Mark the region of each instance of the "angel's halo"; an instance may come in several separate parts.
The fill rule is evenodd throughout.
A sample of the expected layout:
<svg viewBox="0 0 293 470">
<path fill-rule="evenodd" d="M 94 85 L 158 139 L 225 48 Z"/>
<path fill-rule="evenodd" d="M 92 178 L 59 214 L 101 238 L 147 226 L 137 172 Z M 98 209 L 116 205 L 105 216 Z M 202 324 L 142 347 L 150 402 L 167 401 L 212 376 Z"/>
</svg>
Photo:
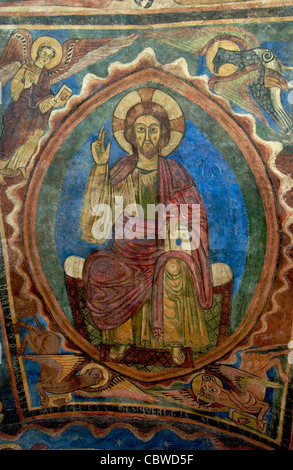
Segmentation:
<svg viewBox="0 0 293 470">
<path fill-rule="evenodd" d="M 34 41 L 32 45 L 31 54 L 32 60 L 35 60 L 37 56 L 38 49 L 42 46 L 46 46 L 50 47 L 54 49 L 56 54 L 55 55 L 46 67 L 47 69 L 51 69 L 55 67 L 60 63 L 62 56 L 62 47 L 58 40 L 50 36 L 43 36 L 39 38 L 38 38 Z"/>
</svg>

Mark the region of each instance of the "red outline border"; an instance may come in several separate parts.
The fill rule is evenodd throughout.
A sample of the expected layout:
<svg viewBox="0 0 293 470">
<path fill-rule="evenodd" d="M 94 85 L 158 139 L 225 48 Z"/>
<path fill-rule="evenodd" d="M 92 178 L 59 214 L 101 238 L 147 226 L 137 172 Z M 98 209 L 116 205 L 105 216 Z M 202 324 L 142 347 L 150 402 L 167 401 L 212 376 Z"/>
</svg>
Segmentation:
<svg viewBox="0 0 293 470">
<path fill-rule="evenodd" d="M 264 264 L 258 285 L 255 290 L 250 304 L 240 325 L 230 337 L 219 347 L 199 358 L 194 363 L 194 367 L 190 369 L 174 369 L 160 373 L 144 373 L 130 370 L 129 366 L 106 364 L 111 368 L 139 381 L 156 382 L 190 374 L 230 352 L 238 343 L 242 341 L 254 325 L 266 305 L 274 277 L 278 257 L 279 243 L 278 225 L 276 207 L 273 190 L 258 148 L 241 122 L 241 117 L 238 121 L 221 105 L 221 101 L 212 95 L 204 92 L 192 84 L 167 72 L 150 67 L 120 78 L 118 82 L 111 83 L 103 88 L 80 104 L 73 112 L 69 114 L 49 138 L 40 155 L 29 185 L 26 197 L 23 220 L 23 231 L 26 254 L 34 281 L 47 306 L 49 311 L 67 338 L 95 360 L 100 361 L 98 350 L 80 335 L 76 331 L 69 323 L 49 286 L 42 269 L 36 242 L 35 231 L 36 201 L 46 172 L 59 146 L 77 124 L 100 105 L 117 94 L 135 85 L 140 85 L 150 80 L 156 83 L 167 86 L 197 104 L 213 118 L 217 120 L 233 139 L 238 146 L 254 174 L 262 199 L 266 214 L 267 232 L 267 248 Z"/>
</svg>

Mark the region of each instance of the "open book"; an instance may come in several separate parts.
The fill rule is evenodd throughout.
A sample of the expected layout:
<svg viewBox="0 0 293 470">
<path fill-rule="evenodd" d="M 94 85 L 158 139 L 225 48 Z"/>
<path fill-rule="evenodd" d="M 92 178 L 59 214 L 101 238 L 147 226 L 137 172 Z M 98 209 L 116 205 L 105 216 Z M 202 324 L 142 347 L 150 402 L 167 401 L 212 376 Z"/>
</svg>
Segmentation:
<svg viewBox="0 0 293 470">
<path fill-rule="evenodd" d="M 55 96 L 53 100 L 59 103 L 62 102 L 62 104 L 65 104 L 71 96 L 72 95 L 72 91 L 68 86 L 64 85 L 63 85 Z"/>
</svg>

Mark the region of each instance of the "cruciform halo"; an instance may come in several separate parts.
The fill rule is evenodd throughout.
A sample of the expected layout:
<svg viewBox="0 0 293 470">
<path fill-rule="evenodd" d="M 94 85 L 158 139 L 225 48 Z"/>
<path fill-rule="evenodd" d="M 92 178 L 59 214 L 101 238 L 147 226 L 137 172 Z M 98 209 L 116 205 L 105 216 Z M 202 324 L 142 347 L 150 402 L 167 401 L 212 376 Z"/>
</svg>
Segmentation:
<svg viewBox="0 0 293 470">
<path fill-rule="evenodd" d="M 122 98 L 115 109 L 113 119 L 113 132 L 116 140 L 123 149 L 130 154 L 132 153 L 132 148 L 129 142 L 126 140 L 124 135 L 125 121 L 129 109 L 139 103 L 150 102 L 162 106 L 165 110 L 168 116 L 170 124 L 170 139 L 161 152 L 162 156 L 167 156 L 179 146 L 185 133 L 185 121 L 183 113 L 177 102 L 169 95 L 167 93 L 155 88 L 141 88 L 131 92 Z"/>
<path fill-rule="evenodd" d="M 56 54 L 55 55 L 46 67 L 47 69 L 51 69 L 55 67 L 60 63 L 62 56 L 62 47 L 58 40 L 50 36 L 43 36 L 39 38 L 38 38 L 33 42 L 31 50 L 31 54 L 32 60 L 36 60 L 37 52 L 40 46 L 46 46 L 51 47 L 55 50 Z"/>
</svg>

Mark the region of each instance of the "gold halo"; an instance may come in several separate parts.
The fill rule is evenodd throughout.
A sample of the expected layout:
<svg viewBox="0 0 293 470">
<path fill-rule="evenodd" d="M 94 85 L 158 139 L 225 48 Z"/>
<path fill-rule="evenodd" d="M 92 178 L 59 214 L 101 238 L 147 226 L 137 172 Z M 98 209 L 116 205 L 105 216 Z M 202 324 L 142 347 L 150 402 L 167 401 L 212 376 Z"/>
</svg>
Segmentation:
<svg viewBox="0 0 293 470">
<path fill-rule="evenodd" d="M 193 380 L 192 383 L 192 389 L 195 395 L 198 396 L 201 387 L 202 381 L 202 376 L 206 374 L 201 373 L 197 375 L 196 375 Z"/>
<path fill-rule="evenodd" d="M 102 371 L 104 378 L 105 379 L 102 379 L 100 383 L 90 386 L 90 388 L 99 388 L 107 383 L 109 379 L 109 373 L 106 368 L 96 363 L 90 363 L 83 367 L 80 372 L 80 375 L 84 375 L 84 373 L 88 370 L 96 369 L 100 369 Z"/>
<path fill-rule="evenodd" d="M 152 88 L 142 88 L 131 92 L 122 98 L 115 109 L 113 119 L 113 132 L 117 142 L 127 153 L 132 154 L 132 146 L 125 140 L 124 133 L 125 121 L 128 110 L 135 105 L 144 102 L 152 102 L 161 105 L 165 110 L 169 118 L 171 131 L 170 132 L 170 138 L 168 143 L 162 150 L 162 156 L 167 156 L 179 146 L 183 138 L 185 131 L 185 122 L 183 113 L 177 102 L 168 94 L 158 89 Z"/>
<path fill-rule="evenodd" d="M 192 383 L 192 389 L 195 395 L 198 396 L 202 383 L 202 377 L 205 375 L 210 375 L 205 373 L 201 373 L 197 375 L 196 375 L 193 380 Z M 217 384 L 218 385 L 222 387 L 223 387 L 223 385 L 222 381 L 215 376 L 213 376 Z"/>
<path fill-rule="evenodd" d="M 236 43 L 228 40 L 220 40 L 211 45 L 207 52 L 206 57 L 206 63 L 209 70 L 215 75 L 224 77 L 231 75 L 237 71 L 239 67 L 232 64 L 223 64 L 220 68 L 218 73 L 216 74 L 214 70 L 213 60 L 219 48 L 222 48 L 226 50 L 233 51 L 240 51 L 241 49 Z"/>
<path fill-rule="evenodd" d="M 36 58 L 39 47 L 45 45 L 51 47 L 55 50 L 56 54 L 55 55 L 46 67 L 47 69 L 51 69 L 55 67 L 60 63 L 62 56 L 62 47 L 58 40 L 50 36 L 42 36 L 34 41 L 32 45 L 31 52 L 32 61 L 33 60 L 37 59 Z"/>
</svg>

